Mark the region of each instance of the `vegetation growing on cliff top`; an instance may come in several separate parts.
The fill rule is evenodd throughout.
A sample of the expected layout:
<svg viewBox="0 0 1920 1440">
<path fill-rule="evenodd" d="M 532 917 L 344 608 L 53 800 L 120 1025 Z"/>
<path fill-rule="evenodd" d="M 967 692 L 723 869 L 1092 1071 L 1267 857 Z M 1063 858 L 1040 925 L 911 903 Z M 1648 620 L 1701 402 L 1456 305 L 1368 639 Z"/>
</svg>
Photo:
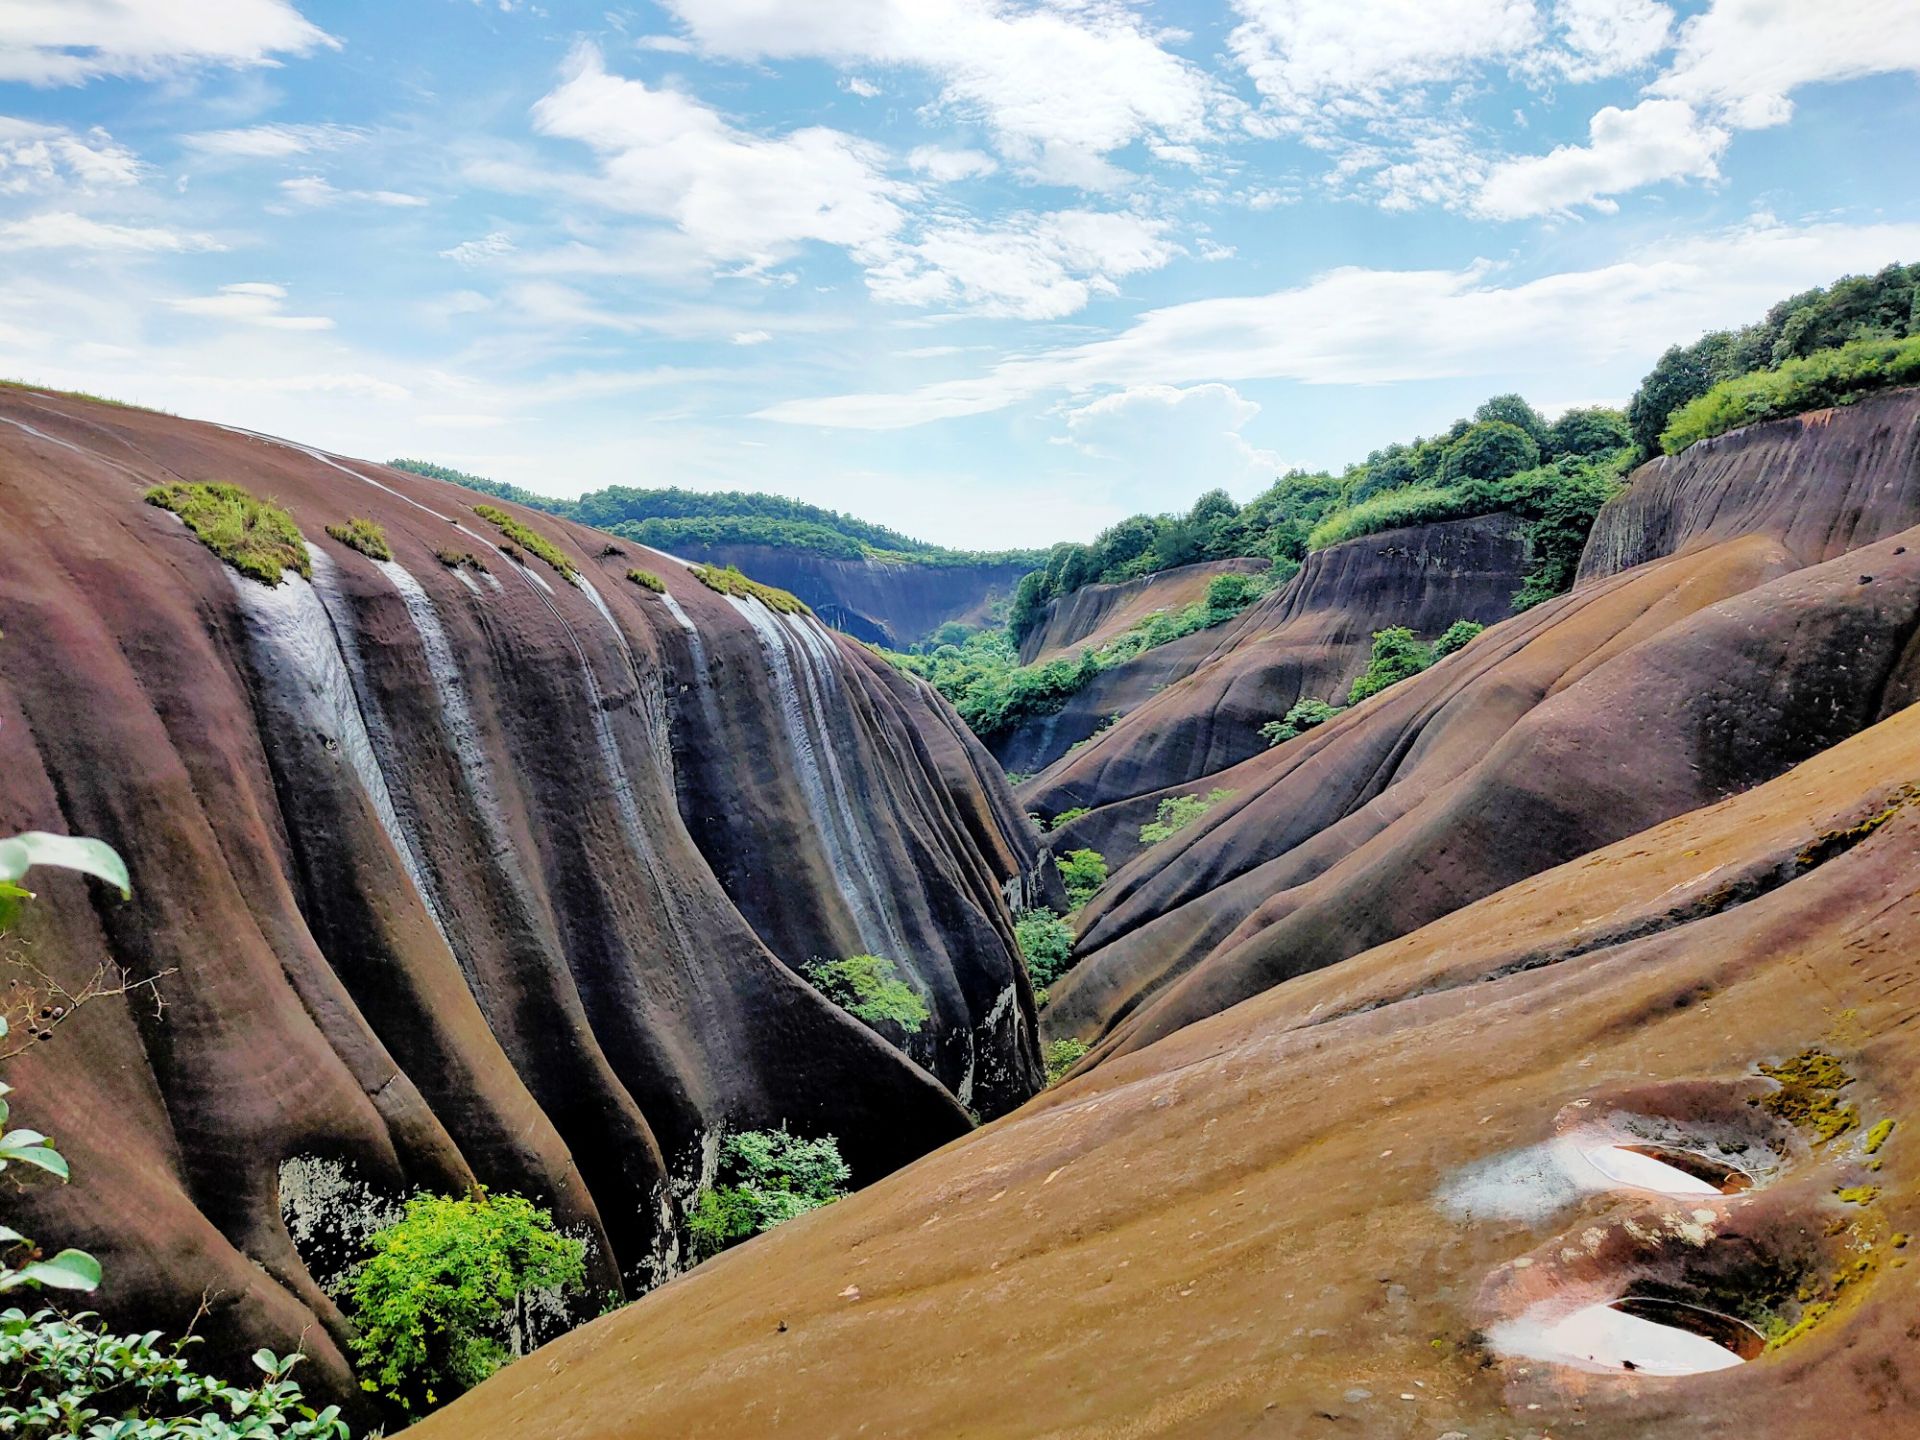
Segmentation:
<svg viewBox="0 0 1920 1440">
<path fill-rule="evenodd" d="M 489 505 L 478 505 L 473 508 L 477 515 L 500 530 L 514 544 L 502 547 L 510 557 L 517 558 L 516 546 L 539 558 L 571 584 L 578 584 L 577 571 L 570 559 L 554 542 L 497 507 Z"/>
<path fill-rule="evenodd" d="M 1852 403 L 1875 391 L 1899 385 L 1920 383 L 1920 335 L 1904 339 L 1868 339 L 1786 361 L 1777 367 L 1723 380 L 1673 412 L 1659 438 L 1662 450 L 1675 455 L 1694 443 L 1752 423 Z"/>
<path fill-rule="evenodd" d="M 794 1217 L 845 1196 L 852 1172 L 841 1156 L 834 1135 L 808 1141 L 782 1130 L 750 1131 L 728 1137 L 722 1147 L 716 1186 L 701 1191 L 687 1219 L 693 1257 L 701 1261 Z"/>
<path fill-rule="evenodd" d="M 392 560 L 392 551 L 383 527 L 376 522 L 363 517 L 352 517 L 344 523 L 326 525 L 326 533 L 337 541 L 377 561 Z"/>
<path fill-rule="evenodd" d="M 178 482 L 151 488 L 143 496 L 148 503 L 177 514 L 193 534 L 214 553 L 243 574 L 270 586 L 278 585 L 285 570 L 292 570 L 304 578 L 311 576 L 311 559 L 299 529 L 287 511 L 270 502 L 262 501 L 240 486 L 216 482 Z"/>
<path fill-rule="evenodd" d="M 785 614 L 812 614 L 811 608 L 788 591 L 753 580 L 734 566 L 693 565 L 690 569 L 695 578 L 710 589 L 722 594 L 742 598 L 755 598 L 777 612 Z"/>
</svg>

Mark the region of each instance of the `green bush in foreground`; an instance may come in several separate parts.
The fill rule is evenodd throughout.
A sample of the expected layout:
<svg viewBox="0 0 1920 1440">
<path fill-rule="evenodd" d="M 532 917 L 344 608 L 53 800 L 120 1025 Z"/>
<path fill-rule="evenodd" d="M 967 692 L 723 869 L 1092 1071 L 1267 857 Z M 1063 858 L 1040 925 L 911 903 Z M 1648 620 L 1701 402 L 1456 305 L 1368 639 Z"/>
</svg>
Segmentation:
<svg viewBox="0 0 1920 1440">
<path fill-rule="evenodd" d="M 392 552 L 383 527 L 376 522 L 363 517 L 352 517 L 344 523 L 326 525 L 326 533 L 337 541 L 377 561 L 392 560 Z"/>
<path fill-rule="evenodd" d="M 752 1131 L 730 1136 L 722 1147 L 719 1184 L 699 1193 L 687 1223 L 694 1257 L 701 1261 L 798 1215 L 834 1201 L 845 1194 L 851 1174 L 832 1135 L 809 1141 L 794 1136 L 784 1130 Z"/>
<path fill-rule="evenodd" d="M 1453 623 L 1434 643 L 1432 650 L 1433 656 L 1436 661 L 1463 648 L 1485 630 L 1485 626 L 1478 622 L 1462 619 Z"/>
<path fill-rule="evenodd" d="M 1085 1056 L 1089 1048 L 1085 1042 L 1076 1039 L 1064 1038 L 1048 1043 L 1044 1054 L 1049 1086 L 1056 1084 Z"/>
<path fill-rule="evenodd" d="M 1050 909 L 1038 908 L 1022 911 L 1015 921 L 1015 936 L 1030 978 L 1036 987 L 1047 987 L 1071 967 L 1073 938 L 1071 927 Z"/>
<path fill-rule="evenodd" d="M 1066 889 L 1071 907 L 1077 909 L 1089 900 L 1104 886 L 1108 877 L 1108 867 L 1105 857 L 1099 852 L 1090 848 L 1081 848 L 1066 853 L 1056 859 L 1056 868 Z"/>
<path fill-rule="evenodd" d="M 1374 633 L 1372 650 L 1368 667 L 1352 684 L 1348 698 L 1349 706 L 1356 705 L 1385 689 L 1428 668 L 1435 661 L 1431 648 L 1419 641 L 1407 627 L 1391 627 Z"/>
<path fill-rule="evenodd" d="M 655 573 L 641 568 L 632 568 L 627 571 L 627 579 L 642 588 L 658 594 L 665 594 L 667 589 L 662 579 Z"/>
<path fill-rule="evenodd" d="M 510 1323 L 517 1334 L 525 1335 L 524 1299 L 530 1291 L 578 1287 L 584 1276 L 584 1243 L 558 1234 L 548 1212 L 519 1196 L 494 1196 L 478 1191 L 464 1200 L 418 1194 L 407 1202 L 401 1219 L 373 1234 L 371 1255 L 348 1279 L 348 1307 L 358 1332 L 353 1342 L 366 1389 L 376 1391 L 412 1415 L 434 1408 L 484 1380 L 512 1357 L 502 1337 Z"/>
<path fill-rule="evenodd" d="M 839 960 L 813 959 L 801 968 L 819 991 L 841 1008 L 875 1028 L 893 1025 L 908 1036 L 920 1032 L 931 1015 L 922 998 L 900 978 L 895 964 L 885 957 L 863 954 Z"/>
<path fill-rule="evenodd" d="M 1340 714 L 1340 709 L 1316 698 L 1308 698 L 1295 703 L 1282 719 L 1267 722 L 1259 728 L 1259 733 L 1270 747 L 1280 744 L 1324 723 Z"/>
<path fill-rule="evenodd" d="M 578 584 L 576 569 L 565 553 L 552 541 L 495 506 L 482 504 L 474 507 L 475 514 L 493 525 L 515 545 L 540 559 L 570 583 Z M 514 555 L 513 546 L 503 547 L 510 555 Z"/>
<path fill-rule="evenodd" d="M 223 560 L 247 576 L 270 586 L 278 584 L 284 571 L 291 569 L 304 578 L 311 576 L 311 561 L 302 535 L 291 516 L 279 506 L 262 501 L 240 486 L 215 482 L 198 483 L 178 482 L 151 488 L 143 496 L 148 503 L 177 514 L 197 538 Z"/>
<path fill-rule="evenodd" d="M 1872 391 L 1898 385 L 1920 383 L 1920 335 L 1902 339 L 1866 339 L 1782 362 L 1777 369 L 1757 371 L 1722 381 L 1672 412 L 1659 442 L 1666 454 L 1677 454 L 1696 442 L 1756 422 L 1852 402 Z"/>
<path fill-rule="evenodd" d="M 1233 794 L 1231 790 L 1217 788 L 1204 795 L 1187 795 L 1163 799 L 1159 804 L 1155 820 L 1141 827 L 1139 840 L 1146 845 L 1156 844 L 1186 828 Z"/>
</svg>

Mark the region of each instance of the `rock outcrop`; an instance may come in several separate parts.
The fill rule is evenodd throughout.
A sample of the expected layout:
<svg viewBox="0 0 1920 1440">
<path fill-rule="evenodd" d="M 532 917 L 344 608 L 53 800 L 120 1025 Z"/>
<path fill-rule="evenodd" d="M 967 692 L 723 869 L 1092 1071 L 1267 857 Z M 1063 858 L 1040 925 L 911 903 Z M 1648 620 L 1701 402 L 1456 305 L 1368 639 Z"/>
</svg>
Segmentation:
<svg viewBox="0 0 1920 1440">
<path fill-rule="evenodd" d="M 672 560 L 540 514 L 512 511 L 578 567 L 578 585 L 504 543 L 458 487 L 240 432 L 33 392 L 0 391 L 0 745 L 0 832 L 37 828 L 101 836 L 126 856 L 137 893 L 125 904 L 56 875 L 8 945 L 70 986 L 108 962 L 158 989 L 86 1005 L 12 1071 L 19 1118 L 58 1136 L 77 1183 L 25 1191 L 8 1219 L 105 1262 L 99 1308 L 137 1328 L 183 1329 L 204 1294 L 211 1357 L 306 1347 L 309 1391 L 351 1394 L 343 1321 L 328 1288 L 358 1233 L 415 1187 L 454 1193 L 476 1183 L 532 1196 L 589 1243 L 592 1300 L 641 1291 L 677 1271 L 683 1210 L 712 1172 L 723 1130 L 778 1125 L 837 1137 L 862 1182 L 883 1174 L 1031 1095 L 1041 1078 L 1030 995 L 1011 935 L 1009 907 L 1035 879 L 1033 839 L 997 768 L 940 700 L 817 623 L 713 592 Z M 269 587 L 233 572 L 142 490 L 173 480 L 234 482 L 287 508 L 310 543 L 312 576 Z M 904 1050 L 825 1000 L 798 972 L 809 957 L 888 955 L 932 1011 Z M 353 515 L 384 525 L 394 556 L 376 562 L 325 535 Z M 627 581 L 635 563 L 659 573 L 664 595 Z"/>
<path fill-rule="evenodd" d="M 789 548 L 738 544 L 688 544 L 676 552 L 688 560 L 736 566 L 755 579 L 788 590 L 807 603 L 824 622 L 863 641 L 898 649 L 922 640 L 948 621 L 975 626 L 988 623 L 988 612 L 995 603 L 1009 601 L 1020 578 L 1033 567 L 1025 562 L 910 562 L 879 559 L 843 559 Z"/>
</svg>

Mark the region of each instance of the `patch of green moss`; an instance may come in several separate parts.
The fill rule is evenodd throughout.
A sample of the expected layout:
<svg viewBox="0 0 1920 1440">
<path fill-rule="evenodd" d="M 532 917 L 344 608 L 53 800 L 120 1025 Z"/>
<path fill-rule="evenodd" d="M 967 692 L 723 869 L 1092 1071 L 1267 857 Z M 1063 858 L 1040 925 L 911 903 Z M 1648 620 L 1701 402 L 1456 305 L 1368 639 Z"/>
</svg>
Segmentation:
<svg viewBox="0 0 1920 1440">
<path fill-rule="evenodd" d="M 719 593 L 740 598 L 754 597 L 778 613 L 812 614 L 810 608 L 790 592 L 752 580 L 734 566 L 695 565 L 691 567 L 693 575 L 703 584 Z"/>
<path fill-rule="evenodd" d="M 1854 1080 L 1835 1056 L 1811 1048 L 1777 1065 L 1759 1065 L 1760 1073 L 1776 1081 L 1780 1088 L 1757 1102 L 1770 1113 L 1799 1127 L 1810 1129 L 1818 1142 L 1829 1141 L 1847 1132 L 1859 1122 L 1857 1108 L 1838 1099 L 1838 1092 Z"/>
<path fill-rule="evenodd" d="M 663 595 L 667 588 L 660 576 L 648 570 L 637 568 L 627 570 L 627 579 L 642 588 Z"/>
<path fill-rule="evenodd" d="M 578 584 L 576 569 L 565 553 L 554 542 L 496 506 L 483 504 L 474 506 L 475 514 L 493 525 L 520 548 L 542 560 L 570 583 Z M 507 547 L 502 547 L 511 554 L 518 554 Z"/>
<path fill-rule="evenodd" d="M 1881 1194 L 1878 1186 L 1862 1184 L 1856 1186 L 1841 1188 L 1835 1191 L 1836 1196 L 1844 1203 L 1863 1206 L 1871 1204 Z"/>
<path fill-rule="evenodd" d="M 1878 1153 L 1894 1129 L 1896 1122 L 1890 1117 L 1876 1123 L 1867 1133 L 1864 1143 L 1864 1153 L 1870 1156 Z"/>
<path fill-rule="evenodd" d="M 302 535 L 289 513 L 271 502 L 262 501 L 243 488 L 232 484 L 179 482 L 150 488 L 145 495 L 146 502 L 177 514 L 202 543 L 241 573 L 270 586 L 278 584 L 284 571 L 290 569 L 305 578 L 311 575 L 311 561 Z"/>
<path fill-rule="evenodd" d="M 365 517 L 352 517 L 343 524 L 331 524 L 325 527 L 327 534 L 341 543 L 377 561 L 392 560 L 392 551 L 382 526 Z"/>
</svg>

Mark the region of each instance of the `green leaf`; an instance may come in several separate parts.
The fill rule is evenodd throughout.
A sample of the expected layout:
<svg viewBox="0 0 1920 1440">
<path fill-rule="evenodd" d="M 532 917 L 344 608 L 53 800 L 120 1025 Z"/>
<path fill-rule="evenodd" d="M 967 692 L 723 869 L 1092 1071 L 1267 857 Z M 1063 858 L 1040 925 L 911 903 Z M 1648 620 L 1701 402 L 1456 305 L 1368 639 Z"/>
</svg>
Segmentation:
<svg viewBox="0 0 1920 1440">
<path fill-rule="evenodd" d="M 251 1355 L 252 1363 L 258 1368 L 269 1375 L 277 1375 L 279 1368 L 278 1357 L 271 1351 L 262 1347 Z"/>
<path fill-rule="evenodd" d="M 27 1238 L 19 1232 L 3 1224 L 0 1224 L 0 1245 L 25 1243 Z"/>
<path fill-rule="evenodd" d="M 65 1249 L 50 1259 L 22 1267 L 11 1280 L 17 1283 L 29 1283 L 56 1289 L 78 1291 L 91 1291 L 99 1285 L 102 1273 L 99 1263 L 90 1255 L 74 1249 Z"/>
<path fill-rule="evenodd" d="M 14 1162 L 25 1163 L 55 1175 L 62 1180 L 68 1179 L 70 1174 L 68 1163 L 57 1151 L 45 1146 L 31 1146 L 21 1149 L 0 1148 L 0 1166 Z"/>
<path fill-rule="evenodd" d="M 125 863 L 112 847 L 99 840 L 32 831 L 0 841 L 0 882 L 8 882 L 16 892 L 18 882 L 33 865 L 51 865 L 76 870 L 115 885 L 125 898 L 131 896 L 130 880 Z M 26 892 L 12 893 L 15 900 Z"/>
</svg>

